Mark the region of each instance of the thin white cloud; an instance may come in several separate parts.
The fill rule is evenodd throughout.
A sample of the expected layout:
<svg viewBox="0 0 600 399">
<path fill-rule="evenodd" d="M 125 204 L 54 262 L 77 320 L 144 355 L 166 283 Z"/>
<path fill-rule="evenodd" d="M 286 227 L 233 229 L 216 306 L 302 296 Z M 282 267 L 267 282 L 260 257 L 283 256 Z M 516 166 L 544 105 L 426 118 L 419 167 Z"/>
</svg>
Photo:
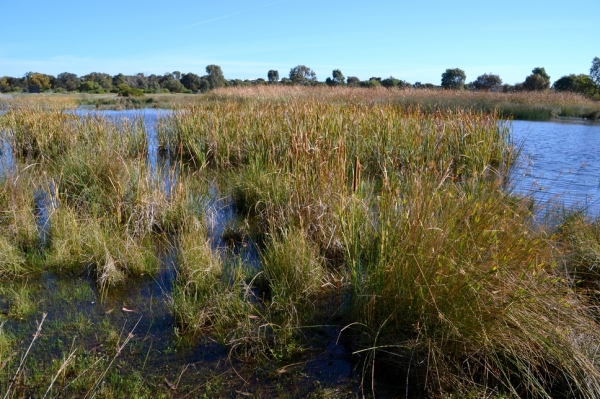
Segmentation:
<svg viewBox="0 0 600 399">
<path fill-rule="evenodd" d="M 215 21 L 223 19 L 242 14 L 256 10 L 262 8 L 277 4 L 287 1 L 288 0 L 281 0 L 269 3 L 252 8 L 240 11 L 222 16 L 202 21 L 189 25 L 182 27 L 177 30 L 182 30 L 201 25 Z"/>
</svg>

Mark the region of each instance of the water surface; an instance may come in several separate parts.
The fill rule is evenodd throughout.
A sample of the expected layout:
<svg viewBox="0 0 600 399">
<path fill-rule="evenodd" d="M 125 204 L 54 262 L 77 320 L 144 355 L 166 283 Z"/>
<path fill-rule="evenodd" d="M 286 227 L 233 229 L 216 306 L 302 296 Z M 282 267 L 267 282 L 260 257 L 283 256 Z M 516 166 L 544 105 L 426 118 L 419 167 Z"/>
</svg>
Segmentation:
<svg viewBox="0 0 600 399">
<path fill-rule="evenodd" d="M 521 155 L 517 166 L 511 175 L 511 185 L 517 193 L 533 196 L 541 205 L 552 201 L 566 208 L 583 208 L 593 215 L 600 215 L 600 124 L 582 122 L 544 122 L 512 121 L 512 130 L 515 143 L 521 146 Z"/>
</svg>

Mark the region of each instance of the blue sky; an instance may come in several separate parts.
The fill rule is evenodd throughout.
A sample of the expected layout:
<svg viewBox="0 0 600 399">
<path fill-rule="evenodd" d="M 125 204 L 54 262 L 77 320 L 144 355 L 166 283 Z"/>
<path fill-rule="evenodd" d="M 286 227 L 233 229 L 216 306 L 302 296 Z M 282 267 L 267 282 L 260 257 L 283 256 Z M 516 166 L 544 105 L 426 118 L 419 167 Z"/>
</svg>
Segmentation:
<svg viewBox="0 0 600 399">
<path fill-rule="evenodd" d="M 468 82 L 485 73 L 499 74 L 505 83 L 521 83 L 534 67 L 545 67 L 553 82 L 566 74 L 588 73 L 593 58 L 600 55 L 600 0 L 545 1 L 533 0 L 480 1 L 386 0 L 356 1 L 277 0 L 161 1 L 149 0 L 142 2 L 108 0 L 96 1 L 0 0 L 0 7 L 3 17 L 0 23 L 0 76 L 22 76 L 29 71 L 53 74 L 71 72 L 81 76 L 89 72 L 161 74 L 176 71 L 204 74 L 206 65 L 220 64 L 226 78 L 252 79 L 261 77 L 266 79 L 268 70 L 277 69 L 281 77 L 288 76 L 290 68 L 301 64 L 312 68 L 320 81 L 330 76 L 333 69 L 341 69 L 345 76 L 356 76 L 362 79 L 393 76 L 407 81 L 438 84 L 446 68 L 462 68 L 466 73 Z"/>
</svg>

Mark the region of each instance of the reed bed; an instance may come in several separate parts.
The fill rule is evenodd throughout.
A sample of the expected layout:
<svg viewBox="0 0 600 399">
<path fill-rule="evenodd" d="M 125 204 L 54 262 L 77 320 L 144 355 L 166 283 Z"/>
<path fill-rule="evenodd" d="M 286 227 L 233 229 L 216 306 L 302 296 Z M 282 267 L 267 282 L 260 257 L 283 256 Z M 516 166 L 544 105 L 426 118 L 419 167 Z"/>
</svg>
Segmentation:
<svg viewBox="0 0 600 399">
<path fill-rule="evenodd" d="M 336 329 L 342 342 L 351 349 L 366 392 L 378 395 L 375 382 L 386 382 L 404 396 L 600 397 L 599 347 L 600 331 L 591 296 L 576 285 L 581 270 L 596 272 L 597 230 L 590 221 L 566 218 L 560 230 L 533 225 L 531 204 L 507 191 L 507 177 L 518 154 L 498 107 L 478 107 L 499 97 L 513 104 L 533 98 L 515 94 L 270 87 L 218 90 L 160 120 L 158 134 L 161 151 L 176 168 L 165 170 L 147 165 L 147 134 L 140 119 L 122 125 L 96 116 L 81 116 L 30 106 L 12 109 L 0 118 L 4 139 L 10 141 L 16 161 L 15 170 L 2 179 L 0 250 L 0 278 L 12 279 L 43 268 L 76 275 L 89 269 L 103 293 L 135 276 L 158 272 L 157 246 L 171 243 L 176 247 L 177 275 L 170 301 L 180 331 L 213 335 L 239 357 L 286 365 L 301 361 L 309 348 L 312 330 Z M 227 230 L 233 248 L 216 248 L 209 236 L 205 210 L 213 177 L 219 191 L 230 197 L 245 228 Z M 258 270 L 224 255 L 235 250 L 235 237 L 252 228 L 262 265 Z M 44 192 L 50 223 L 49 242 L 41 246 L 35 193 Z M 547 104 L 569 103 L 575 99 L 548 95 Z M 163 188 L 165 172 L 174 180 L 172 189 Z"/>
<path fill-rule="evenodd" d="M 581 211 L 572 211 L 562 216 L 560 223 L 556 229 L 555 236 L 562 248 L 566 258 L 564 265 L 568 277 L 572 279 L 574 284 L 585 292 L 598 298 L 598 292 L 600 281 L 600 219 L 595 219 L 591 218 Z"/>
<path fill-rule="evenodd" d="M 538 92 L 483 92 L 430 89 L 390 89 L 381 87 L 377 88 L 319 87 L 281 86 L 258 86 L 254 87 L 236 87 L 216 89 L 207 96 L 221 99 L 228 98 L 263 99 L 319 98 L 331 101 L 343 101 L 360 99 L 364 101 L 381 102 L 397 102 L 404 105 L 418 105 L 428 109 L 445 108 L 492 112 L 496 111 L 504 118 L 531 120 L 546 120 L 556 117 L 571 117 L 597 120 L 600 115 L 600 103 L 576 93 L 548 91 Z"/>
<path fill-rule="evenodd" d="M 29 257 L 34 256 L 39 243 L 38 227 L 35 218 L 35 189 L 36 185 L 35 168 L 17 168 L 13 170 L 5 170 L 0 179 L 0 227 L 3 233 L 0 239 L 0 278 L 10 278 L 23 277 L 35 266 L 25 260 Z"/>
<path fill-rule="evenodd" d="M 127 122 L 117 122 L 91 114 L 80 117 L 59 105 L 47 106 L 26 103 L 17 105 L 2 116 L 3 139 L 10 143 L 16 162 L 16 168 L 27 172 L 6 177 L 3 181 L 7 189 L 3 193 L 2 200 L 11 219 L 5 223 L 18 231 L 16 243 L 23 249 L 39 242 L 42 233 L 50 237 L 28 263 L 39 264 L 42 259 L 46 268 L 79 273 L 83 270 L 94 272 L 102 291 L 125 281 L 127 276 L 134 276 L 157 271 L 158 262 L 155 252 L 156 240 L 163 240 L 166 227 L 161 223 L 168 213 L 171 225 L 177 218 L 172 209 L 177 208 L 175 195 L 171 199 L 161 186 L 163 182 L 158 178 L 163 172 L 160 165 L 150 166 L 147 162 L 147 139 L 142 120 L 138 118 Z M 12 259 L 3 261 L 13 265 L 12 274 L 23 267 L 22 256 L 7 250 L 6 254 Z M 35 212 L 45 212 L 47 226 L 38 226 L 40 218 Z"/>
<path fill-rule="evenodd" d="M 598 329 L 585 301 L 559 276 L 556 265 L 561 256 L 547 233 L 531 228 L 531 208 L 502 188 L 516 154 L 507 128 L 498 122 L 498 115 L 444 108 L 432 110 L 395 101 L 335 100 L 302 96 L 251 99 L 234 95 L 185 109 L 172 117 L 173 136 L 164 137 L 164 145 L 196 167 L 227 172 L 235 201 L 240 210 L 256 217 L 264 235 L 263 272 L 254 282 L 264 279 L 262 304 L 253 310 L 267 332 L 261 335 L 243 327 L 232 345 L 293 357 L 306 328 L 339 318 L 346 326 L 341 335 L 349 341 L 362 365 L 365 382 L 389 378 L 414 395 L 477 391 L 479 396 L 499 392 L 517 396 L 551 397 L 557 393 L 592 398 L 600 392 L 600 376 L 595 355 Z"/>
</svg>

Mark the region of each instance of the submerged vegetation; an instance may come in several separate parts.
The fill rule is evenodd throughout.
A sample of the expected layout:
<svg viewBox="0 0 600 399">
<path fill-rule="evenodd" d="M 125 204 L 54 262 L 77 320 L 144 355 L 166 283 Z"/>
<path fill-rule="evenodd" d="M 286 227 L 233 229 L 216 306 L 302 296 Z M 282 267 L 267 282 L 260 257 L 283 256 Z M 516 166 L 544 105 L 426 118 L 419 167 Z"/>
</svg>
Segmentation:
<svg viewBox="0 0 600 399">
<path fill-rule="evenodd" d="M 127 391 L 140 397 L 189 395 L 232 396 L 231 391 L 267 396 L 355 397 L 360 396 L 571 397 L 594 398 L 600 395 L 599 329 L 597 307 L 598 223 L 575 213 L 550 226 L 533 225 L 534 205 L 507 190 L 508 174 L 518 155 L 507 124 L 499 121 L 509 104 L 539 104 L 552 112 L 567 113 L 575 95 L 436 92 L 398 91 L 379 89 L 267 87 L 217 90 L 160 118 L 152 134 L 141 117 L 119 122 L 92 114 L 76 115 L 66 103 L 16 102 L 0 118 L 0 129 L 15 161 L 0 171 L 0 310 L 0 390 L 10 397 L 48 393 L 70 397 L 110 397 Z M 224 381 L 219 367 L 205 360 L 214 373 L 185 370 L 202 367 L 202 361 L 188 362 L 178 376 L 160 364 L 188 343 L 195 347 L 208 337 L 226 350 L 232 370 L 239 366 L 241 379 Z M 315 353 L 328 353 L 328 346 L 346 348 L 356 379 L 316 386 L 308 370 Z M 119 291 L 131 291 L 149 274 L 160 288 L 140 305 L 118 297 Z M 153 323 L 161 323 L 175 343 L 153 355 L 152 345 L 161 345 L 149 336 Z M 65 302 L 81 304 L 82 312 L 42 316 L 46 306 L 68 307 Z M 35 335 L 42 343 L 22 338 L 35 319 L 52 333 Z M 228 225 L 215 228 L 223 205 L 232 208 Z M 50 294 L 42 291 L 56 280 L 73 286 Z M 135 308 L 162 316 L 162 321 L 138 319 Z M 597 105 L 577 96 L 579 115 Z M 52 350 L 26 355 L 30 344 L 51 346 Z M 256 251 L 257 263 L 239 254 Z"/>
</svg>

